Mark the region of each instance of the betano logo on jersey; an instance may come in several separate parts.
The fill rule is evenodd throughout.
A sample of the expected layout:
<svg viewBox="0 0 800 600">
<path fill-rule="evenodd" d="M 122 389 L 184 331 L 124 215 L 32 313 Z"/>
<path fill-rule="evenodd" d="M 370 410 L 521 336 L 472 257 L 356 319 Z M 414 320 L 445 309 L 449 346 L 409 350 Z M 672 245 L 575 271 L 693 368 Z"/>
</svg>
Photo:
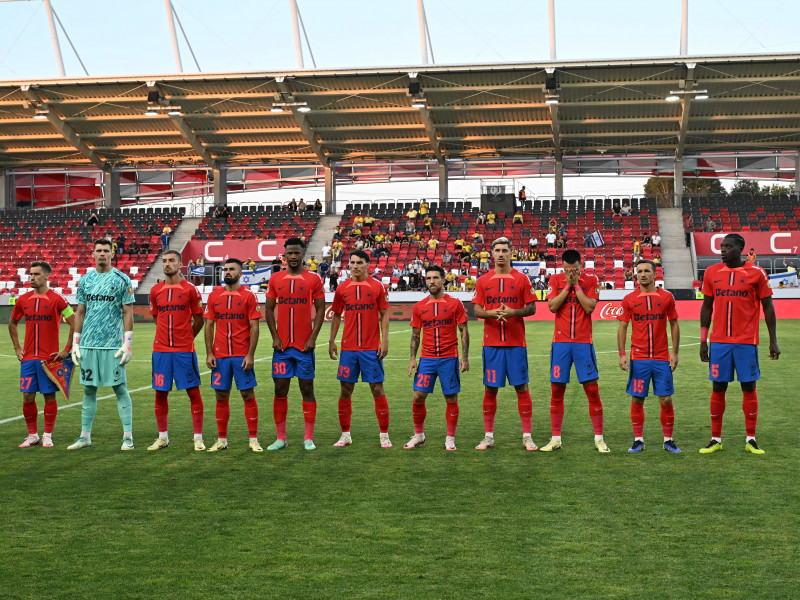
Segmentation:
<svg viewBox="0 0 800 600">
<path fill-rule="evenodd" d="M 168 312 L 183 311 L 187 310 L 187 307 L 184 305 L 170 305 L 166 306 L 158 306 L 158 313 Z"/>
<path fill-rule="evenodd" d="M 277 302 L 279 304 L 288 304 L 292 305 L 297 304 L 307 304 L 307 298 L 303 297 L 278 297 Z"/>
<path fill-rule="evenodd" d="M 354 304 L 345 304 L 345 311 L 351 311 L 372 310 L 376 307 L 374 303 L 356 303 Z"/>
<path fill-rule="evenodd" d="M 728 297 L 749 297 L 749 290 L 742 290 L 720 289 L 715 289 L 715 297 L 723 296 Z"/>
<path fill-rule="evenodd" d="M 93 302 L 98 301 L 102 301 L 113 302 L 118 299 L 114 296 L 102 294 L 87 294 L 86 299 Z"/>
<path fill-rule="evenodd" d="M 248 319 L 247 315 L 239 313 L 219 313 L 215 316 L 217 320 L 244 320 Z"/>
<path fill-rule="evenodd" d="M 632 316 L 634 321 L 649 321 L 664 320 L 666 317 L 666 315 L 662 313 L 660 314 L 638 314 L 634 313 Z"/>
<path fill-rule="evenodd" d="M 495 304 L 511 304 L 519 300 L 518 298 L 513 296 L 487 296 L 485 301 L 486 305 Z"/>
</svg>

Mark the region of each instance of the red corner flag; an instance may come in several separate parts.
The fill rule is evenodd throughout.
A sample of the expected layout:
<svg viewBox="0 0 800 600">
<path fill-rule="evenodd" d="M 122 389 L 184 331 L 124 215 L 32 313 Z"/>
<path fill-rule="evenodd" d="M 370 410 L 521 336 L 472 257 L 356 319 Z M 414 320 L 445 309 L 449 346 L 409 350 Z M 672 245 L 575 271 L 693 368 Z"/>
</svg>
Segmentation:
<svg viewBox="0 0 800 600">
<path fill-rule="evenodd" d="M 48 362 L 44 360 L 41 361 L 46 374 L 53 383 L 57 385 L 67 401 L 69 400 L 69 394 L 72 372 L 73 374 L 74 364 L 70 358 L 66 358 L 62 360 Z"/>
</svg>

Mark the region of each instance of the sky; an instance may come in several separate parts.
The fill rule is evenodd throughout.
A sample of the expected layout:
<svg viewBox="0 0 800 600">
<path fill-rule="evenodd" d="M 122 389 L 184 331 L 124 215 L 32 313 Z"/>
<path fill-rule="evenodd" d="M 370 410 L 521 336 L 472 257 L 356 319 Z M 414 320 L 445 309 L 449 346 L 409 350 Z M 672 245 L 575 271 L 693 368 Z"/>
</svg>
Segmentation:
<svg viewBox="0 0 800 600">
<path fill-rule="evenodd" d="M 423 64 L 416 0 L 296 0 L 312 50 L 304 50 L 305 68 L 313 68 L 311 52 L 319 69 L 406 66 Z M 280 71 L 298 68 L 289 0 L 173 0 L 173 4 L 202 72 Z M 91 77 L 179 73 L 174 57 L 165 0 L 51 0 L 53 7 Z M 460 64 L 549 61 L 548 0 L 424 0 L 435 64 Z M 556 60 L 575 60 L 679 56 L 681 0 L 555 0 L 556 32 Z M 800 53 L 800 0 L 688 0 L 688 55 Z M 0 80 L 48 79 L 60 76 L 43 0 L 0 0 Z M 640 193 L 643 182 L 635 178 L 565 178 L 565 193 Z M 67 77 L 80 77 L 85 75 L 63 32 L 59 32 Z M 180 40 L 184 72 L 198 72 L 186 40 Z M 523 182 L 537 193 L 552 194 L 552 179 L 534 179 Z M 471 196 L 479 194 L 478 181 L 463 184 Z M 341 190 L 359 191 L 364 186 L 349 186 Z"/>
</svg>

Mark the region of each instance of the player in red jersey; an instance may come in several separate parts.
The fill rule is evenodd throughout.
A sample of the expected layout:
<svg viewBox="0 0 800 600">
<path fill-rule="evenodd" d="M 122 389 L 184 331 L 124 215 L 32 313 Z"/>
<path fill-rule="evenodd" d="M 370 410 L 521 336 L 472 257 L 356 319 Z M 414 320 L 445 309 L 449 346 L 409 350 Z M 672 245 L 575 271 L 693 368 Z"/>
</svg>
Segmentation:
<svg viewBox="0 0 800 600">
<path fill-rule="evenodd" d="M 655 286 L 655 263 L 650 260 L 641 260 L 637 265 L 637 277 L 639 288 L 625 296 L 622 305 L 623 314 L 619 319 L 618 335 L 619 365 L 622 370 L 629 372 L 627 393 L 632 396 L 631 417 L 635 439 L 628 452 L 635 453 L 644 450 L 643 430 L 644 424 L 644 401 L 649 392 L 650 382 L 652 378 L 654 394 L 659 398 L 661 409 L 661 420 L 664 438 L 664 450 L 674 453 L 681 453 L 673 439 L 674 414 L 672 395 L 674 390 L 672 373 L 677 367 L 680 335 L 677 312 L 672 294 Z M 628 323 L 632 323 L 630 361 L 626 352 Z M 673 350 L 669 352 L 667 333 L 667 321 L 669 321 Z"/>
<path fill-rule="evenodd" d="M 352 441 L 350 431 L 352 408 L 352 392 L 360 374 L 362 381 L 368 383 L 373 394 L 380 432 L 379 437 L 381 447 L 389 449 L 392 445 L 389 438 L 389 409 L 383 386 L 384 377 L 383 359 L 388 353 L 388 294 L 381 283 L 368 275 L 369 255 L 363 251 L 357 250 L 351 254 L 349 265 L 351 277 L 337 287 L 332 306 L 333 317 L 330 331 L 329 354 L 332 359 L 337 359 L 338 349 L 335 341 L 342 318 L 345 313 L 341 355 L 337 375 L 340 382 L 339 417 L 342 434 L 334 446 L 339 447 L 350 445 Z"/>
<path fill-rule="evenodd" d="M 505 386 L 506 381 L 515 388 L 523 433 L 523 447 L 531 452 L 538 449 L 531 436 L 532 420 L 532 402 L 528 386 L 529 380 L 524 318 L 535 313 L 536 296 L 527 276 L 512 267 L 510 242 L 506 237 L 499 237 L 492 242 L 492 253 L 494 260 L 494 270 L 480 277 L 477 282 L 473 301 L 476 317 L 484 320 L 483 354 L 484 383 L 485 387 L 483 405 L 485 436 L 475 449 L 485 450 L 494 446 L 493 434 L 497 402 L 498 389 Z"/>
<path fill-rule="evenodd" d="M 424 423 L 427 411 L 425 401 L 432 391 L 438 377 L 446 402 L 447 435 L 445 441 L 445 450 L 456 451 L 454 438 L 459 414 L 458 395 L 460 388 L 460 372 L 469 371 L 469 334 L 465 310 L 461 301 L 444 293 L 445 270 L 437 264 L 428 268 L 425 277 L 430 296 L 414 304 L 412 317 L 411 354 L 408 370 L 409 377 L 414 377 L 412 413 L 416 433 L 403 448 L 410 449 L 425 444 Z M 422 332 L 422 347 L 421 360 L 418 367 L 416 357 L 420 342 L 420 332 Z M 462 354 L 459 362 L 457 331 L 461 334 Z"/>
<path fill-rule="evenodd" d="M 599 391 L 597 362 L 593 344 L 591 315 L 599 299 L 598 291 L 599 283 L 595 276 L 582 273 L 581 255 L 577 250 L 569 249 L 562 254 L 563 273 L 551 275 L 547 297 L 549 311 L 555 314 L 555 329 L 551 351 L 551 440 L 541 450 L 547 452 L 562 448 L 561 435 L 566 385 L 569 381 L 571 368 L 574 363 L 578 380 L 582 384 L 588 400 L 590 416 L 595 436 L 595 447 L 600 452 L 605 453 L 610 451 L 603 438 L 603 409 Z"/>
<path fill-rule="evenodd" d="M 277 439 L 266 450 L 279 450 L 286 447 L 286 417 L 288 409 L 288 395 L 291 379 L 296 376 L 301 394 L 305 429 L 304 446 L 306 450 L 315 450 L 313 436 L 317 406 L 314 390 L 316 340 L 325 318 L 325 299 L 323 286 L 319 276 L 305 269 L 303 263 L 305 245 L 300 238 L 291 238 L 285 242 L 285 255 L 288 268 L 271 276 L 266 297 L 266 319 L 273 341 L 272 375 L 275 387 L 273 411 L 277 430 Z M 278 317 L 276 321 L 276 305 L 278 308 Z"/>
<path fill-rule="evenodd" d="M 159 436 L 147 450 L 153 451 L 169 447 L 168 424 L 168 396 L 174 380 L 177 390 L 185 389 L 189 398 L 193 426 L 195 451 L 206 450 L 202 437 L 203 421 L 203 403 L 200 388 L 200 376 L 194 342 L 195 337 L 203 327 L 203 300 L 196 288 L 181 276 L 181 254 L 174 250 L 168 250 L 162 256 L 162 264 L 165 280 L 155 285 L 150 291 L 150 312 L 156 323 L 156 333 L 153 344 L 153 375 L 152 386 L 155 391 L 155 413 Z"/>
<path fill-rule="evenodd" d="M 227 429 L 230 413 L 229 396 L 234 379 L 244 401 L 244 411 L 248 428 L 250 449 L 255 452 L 263 452 L 257 438 L 258 420 L 258 408 L 254 392 L 257 385 L 254 369 L 254 356 L 258 341 L 260 313 L 255 295 L 248 289 L 241 286 L 242 261 L 231 257 L 224 262 L 224 287 L 217 287 L 209 294 L 205 314 L 205 326 L 206 364 L 212 371 L 211 385 L 216 394 L 216 416 L 219 438 L 207 451 L 214 452 L 228 449 Z"/>
<path fill-rule="evenodd" d="M 721 434 L 726 392 L 729 382 L 733 381 L 735 371 L 743 393 L 743 408 L 745 419 L 746 437 L 745 450 L 754 454 L 764 454 L 755 440 L 758 409 L 756 382 L 761 377 L 758 361 L 759 319 L 762 308 L 769 335 L 769 357 L 776 361 L 780 355 L 776 334 L 776 318 L 767 276 L 763 269 L 743 260 L 741 255 L 745 245 L 744 238 L 738 234 L 729 234 L 724 237 L 720 247 L 722 262 L 707 268 L 704 274 L 702 291 L 700 359 L 711 364 L 709 379 L 713 382 L 710 405 L 712 438 L 709 444 L 699 451 L 704 454 L 722 450 Z M 713 315 L 713 324 L 709 343 L 709 330 Z"/>
<path fill-rule="evenodd" d="M 72 308 L 62 296 L 48 287 L 48 280 L 52 270 L 50 264 L 44 261 L 34 261 L 30 267 L 30 283 L 33 291 L 19 297 L 12 312 L 8 327 L 15 354 L 21 363 L 20 390 L 23 395 L 23 414 L 29 434 L 19 447 L 24 448 L 35 446 L 41 442 L 44 447 L 53 447 L 52 434 L 57 413 L 57 404 L 55 393 L 59 388 L 46 376 L 41 361 L 61 360 L 70 355 L 70 345 L 59 351 L 59 327 L 62 316 L 70 326 L 68 340 L 72 340 L 74 329 L 74 317 Z M 43 441 L 38 436 L 38 411 L 36 400 L 37 390 L 45 397 Z M 24 348 L 19 346 L 18 323 L 25 318 Z"/>
</svg>

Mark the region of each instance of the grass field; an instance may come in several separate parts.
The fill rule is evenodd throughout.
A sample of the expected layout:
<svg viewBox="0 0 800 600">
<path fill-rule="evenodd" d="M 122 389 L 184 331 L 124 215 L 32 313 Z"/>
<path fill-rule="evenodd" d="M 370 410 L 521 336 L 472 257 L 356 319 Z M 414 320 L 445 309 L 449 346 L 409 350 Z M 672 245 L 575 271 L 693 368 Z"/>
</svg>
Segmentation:
<svg viewBox="0 0 800 600">
<path fill-rule="evenodd" d="M 725 451 L 704 457 L 696 451 L 710 439 L 707 368 L 698 357 L 698 322 L 684 322 L 680 365 L 676 373 L 676 440 L 685 453 L 672 455 L 662 451 L 657 399 L 646 401 L 645 453 L 627 454 L 632 438 L 625 374 L 618 369 L 614 323 L 594 323 L 608 443 L 613 453 L 601 456 L 594 450 L 585 397 L 577 382 L 567 388 L 563 451 L 551 454 L 523 451 L 514 391 L 501 391 L 493 451 L 472 450 L 482 437 L 481 324 L 471 322 L 471 371 L 463 376 L 457 453 L 444 451 L 444 403 L 438 391 L 428 399 L 427 446 L 410 452 L 401 448 L 413 432 L 410 406 L 411 382 L 406 376 L 409 324 L 393 322 L 386 385 L 391 411 L 393 449 L 381 450 L 369 388 L 359 384 L 354 397 L 353 446 L 341 449 L 330 447 L 338 437 L 336 364 L 327 358 L 325 344 L 317 351 L 317 452 L 302 450 L 302 414 L 296 386 L 290 394 L 289 447 L 278 453 L 249 453 L 242 404 L 232 398 L 228 453 L 193 453 L 188 400 L 183 392 L 171 394 L 170 449 L 153 453 L 144 450 L 157 436 L 149 377 L 153 325 L 137 325 L 133 364 L 128 368 L 129 388 L 133 391 L 135 452 L 120 452 L 121 430 L 114 399 L 100 400 L 91 448 L 68 453 L 66 447 L 80 432 L 80 406 L 60 410 L 52 448 L 16 449 L 26 434 L 22 419 L 0 424 L 0 494 L 4 531 L 0 543 L 0 598 L 504 598 L 552 596 L 562 598 L 799 598 L 796 572 L 800 507 L 794 349 L 800 342 L 800 321 L 779 322 L 780 362 L 769 361 L 763 348 L 758 442 L 768 453 L 760 457 L 745 453 L 741 394 L 736 383 L 729 392 L 724 432 Z M 541 445 L 549 439 L 549 386 L 547 372 L 552 323 L 528 323 L 535 441 Z M 21 415 L 17 363 L 6 335 L 0 341 L 0 421 Z M 262 325 L 257 367 L 262 445 L 274 440 L 268 333 Z M 214 402 L 206 374 L 203 394 L 206 401 L 205 443 L 215 440 Z M 81 385 L 74 383 L 72 402 L 80 402 Z M 327 341 L 327 324 L 319 339 Z"/>
</svg>

